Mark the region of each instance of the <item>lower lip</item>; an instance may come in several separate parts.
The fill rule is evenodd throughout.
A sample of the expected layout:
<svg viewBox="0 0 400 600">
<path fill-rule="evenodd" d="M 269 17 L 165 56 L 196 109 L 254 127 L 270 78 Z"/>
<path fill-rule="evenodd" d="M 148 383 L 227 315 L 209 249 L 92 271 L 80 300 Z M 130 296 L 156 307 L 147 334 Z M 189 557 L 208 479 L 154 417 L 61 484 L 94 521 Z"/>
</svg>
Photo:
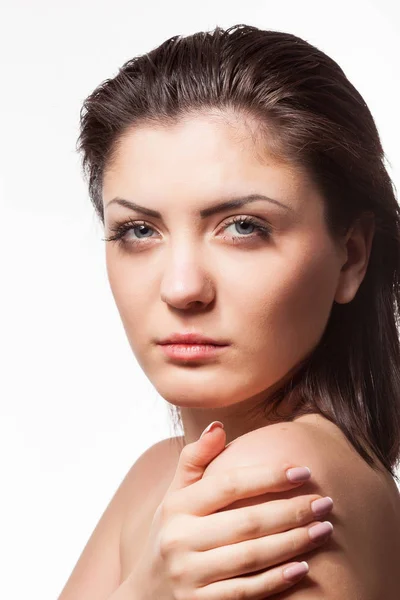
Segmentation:
<svg viewBox="0 0 400 600">
<path fill-rule="evenodd" d="M 189 344 L 164 344 L 160 346 L 166 355 L 172 358 L 188 361 L 214 357 L 223 351 L 228 345 Z"/>
</svg>

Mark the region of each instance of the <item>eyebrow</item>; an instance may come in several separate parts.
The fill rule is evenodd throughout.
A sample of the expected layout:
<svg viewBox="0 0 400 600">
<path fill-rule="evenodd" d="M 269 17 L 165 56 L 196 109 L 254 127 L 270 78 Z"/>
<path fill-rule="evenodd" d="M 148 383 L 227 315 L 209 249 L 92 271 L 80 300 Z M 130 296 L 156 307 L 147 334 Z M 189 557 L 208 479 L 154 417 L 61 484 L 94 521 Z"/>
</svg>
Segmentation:
<svg viewBox="0 0 400 600">
<path fill-rule="evenodd" d="M 199 211 L 201 219 L 207 218 L 213 215 L 229 209 L 237 208 L 249 203 L 260 200 L 264 200 L 279 206 L 290 211 L 294 211 L 291 207 L 286 205 L 275 199 L 273 199 L 261 194 L 252 194 L 244 196 L 231 198 L 225 201 Z M 139 212 L 147 216 L 161 219 L 162 217 L 161 212 L 141 206 L 134 202 L 117 196 L 107 203 L 106 207 L 107 207 L 114 203 L 135 211 Z"/>
</svg>

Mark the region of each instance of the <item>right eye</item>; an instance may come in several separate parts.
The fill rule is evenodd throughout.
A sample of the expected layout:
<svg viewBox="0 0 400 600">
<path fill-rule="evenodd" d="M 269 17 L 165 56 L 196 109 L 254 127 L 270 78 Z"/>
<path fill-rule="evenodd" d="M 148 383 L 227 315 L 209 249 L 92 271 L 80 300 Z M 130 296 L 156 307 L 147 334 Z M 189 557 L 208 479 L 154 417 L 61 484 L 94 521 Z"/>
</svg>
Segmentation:
<svg viewBox="0 0 400 600">
<path fill-rule="evenodd" d="M 109 242 L 115 241 L 123 245 L 127 244 L 134 245 L 142 239 L 149 239 L 147 238 L 137 238 L 136 240 L 130 241 L 126 240 L 126 235 L 129 231 L 137 229 L 141 227 L 143 228 L 152 230 L 153 228 L 144 221 L 134 221 L 130 220 L 128 221 L 116 223 L 115 225 L 110 226 L 110 231 L 113 233 L 108 237 L 103 240 Z"/>
</svg>

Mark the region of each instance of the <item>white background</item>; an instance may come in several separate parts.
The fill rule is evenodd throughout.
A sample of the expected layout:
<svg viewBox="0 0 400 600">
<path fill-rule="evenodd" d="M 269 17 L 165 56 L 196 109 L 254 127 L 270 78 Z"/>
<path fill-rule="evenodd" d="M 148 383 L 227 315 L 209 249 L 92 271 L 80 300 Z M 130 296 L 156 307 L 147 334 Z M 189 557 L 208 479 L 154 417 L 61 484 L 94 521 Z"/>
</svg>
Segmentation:
<svg viewBox="0 0 400 600">
<path fill-rule="evenodd" d="M 75 151 L 80 107 L 85 97 L 106 78 L 113 77 L 125 61 L 156 46 L 170 36 L 241 23 L 293 33 L 316 45 L 337 61 L 366 100 L 378 126 L 394 183 L 399 186 L 400 151 L 399 98 L 400 21 L 397 0 L 308 1 L 262 2 L 149 2 L 88 0 L 56 2 L 48 0 L 3 0 L 0 10 L 0 45 L 1 77 L 0 100 L 1 301 L 0 456 L 0 597 L 10 599 L 49 600 L 58 597 L 97 521 L 131 465 L 145 449 L 157 441 L 173 435 L 165 401 L 160 398 L 138 366 L 129 347 L 107 282 L 101 228 L 96 220 L 80 170 L 79 158 Z"/>
</svg>

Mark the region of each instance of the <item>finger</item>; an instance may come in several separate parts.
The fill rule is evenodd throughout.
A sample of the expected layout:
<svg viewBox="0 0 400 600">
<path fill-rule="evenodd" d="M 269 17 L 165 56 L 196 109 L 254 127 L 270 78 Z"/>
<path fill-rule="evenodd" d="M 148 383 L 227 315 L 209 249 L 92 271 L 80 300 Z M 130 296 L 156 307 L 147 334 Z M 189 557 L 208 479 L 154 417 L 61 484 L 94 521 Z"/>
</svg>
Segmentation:
<svg viewBox="0 0 400 600">
<path fill-rule="evenodd" d="M 291 562 L 248 577 L 238 577 L 210 584 L 196 590 L 196 597 L 200 600 L 231 600 L 231 598 L 240 598 L 243 600 L 262 600 L 292 587 L 306 575 L 309 571 L 309 567 L 306 561 L 300 562 Z"/>
<path fill-rule="evenodd" d="M 191 485 L 195 482 L 201 479 L 206 468 L 213 459 L 225 449 L 226 435 L 223 424 L 219 421 L 213 421 L 204 431 L 198 440 L 192 443 L 188 444 L 182 449 L 174 477 L 167 491 L 167 494 L 171 492 L 179 490 Z"/>
<path fill-rule="evenodd" d="M 253 465 L 232 469 L 220 474 L 208 476 L 181 490 L 174 500 L 174 511 L 200 516 L 210 515 L 240 499 L 252 497 L 264 494 L 290 490 L 301 485 L 304 481 L 293 483 L 288 479 L 286 473 L 287 469 L 262 465 Z M 308 468 L 309 473 L 308 478 L 312 474 Z"/>
<path fill-rule="evenodd" d="M 198 554 L 196 562 L 196 579 L 200 585 L 206 584 L 268 569 L 287 561 L 296 559 L 302 554 L 314 550 L 327 542 L 332 536 L 333 526 L 328 520 L 323 523 L 314 521 L 307 526 L 272 535 L 212 549 Z M 317 525 L 326 531 L 325 537 L 311 539 L 309 530 Z M 212 571 L 209 565 L 213 566 Z"/>
<path fill-rule="evenodd" d="M 287 499 L 269 501 L 259 504 L 216 513 L 192 520 L 191 527 L 193 532 L 191 549 L 195 551 L 200 552 L 227 545 L 279 533 L 303 526 L 331 512 L 333 505 L 333 501 L 323 512 L 313 513 L 312 502 L 322 499 L 320 495 L 310 494 Z"/>
</svg>

